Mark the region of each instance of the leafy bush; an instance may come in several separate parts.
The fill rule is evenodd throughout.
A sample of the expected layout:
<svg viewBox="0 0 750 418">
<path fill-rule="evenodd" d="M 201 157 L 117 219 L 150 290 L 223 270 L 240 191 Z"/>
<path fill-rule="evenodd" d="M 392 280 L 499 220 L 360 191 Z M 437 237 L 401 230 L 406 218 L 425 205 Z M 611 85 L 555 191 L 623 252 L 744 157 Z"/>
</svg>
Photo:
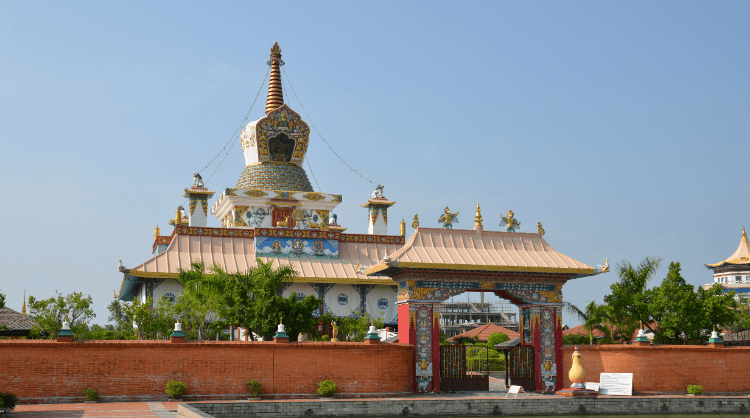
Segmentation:
<svg viewBox="0 0 750 418">
<path fill-rule="evenodd" d="M 491 371 L 501 371 L 505 370 L 505 363 L 502 357 L 495 358 L 491 357 L 487 359 L 483 358 L 471 357 L 466 357 L 467 369 L 480 371 L 480 367 L 486 360 L 490 372 Z"/>
<path fill-rule="evenodd" d="M 179 398 L 186 393 L 187 387 L 185 383 L 181 381 L 167 381 L 165 393 L 169 395 L 174 399 Z"/>
<path fill-rule="evenodd" d="M 563 336 L 563 345 L 584 345 L 590 343 L 590 339 L 588 335 L 576 334 L 572 334 Z"/>
<path fill-rule="evenodd" d="M 687 387 L 687 391 L 689 394 L 693 394 L 698 395 L 702 393 L 702 386 L 698 385 L 688 385 Z"/>
<path fill-rule="evenodd" d="M 509 341 L 509 337 L 504 333 L 499 332 L 491 334 L 488 338 L 487 343 L 489 347 L 494 347 L 498 344 L 508 341 Z"/>
<path fill-rule="evenodd" d="M 99 395 L 97 391 L 93 389 L 85 388 L 83 391 L 84 397 L 86 401 L 97 401 L 99 397 Z"/>
<path fill-rule="evenodd" d="M 262 383 L 254 380 L 252 380 L 247 382 L 247 385 L 251 392 L 254 397 L 259 395 L 262 391 Z"/>
<path fill-rule="evenodd" d="M 11 393 L 0 393 L 0 401 L 2 401 L 2 411 L 6 413 L 13 411 L 15 409 L 17 400 L 18 400 L 17 396 Z"/>
<path fill-rule="evenodd" d="M 337 389 L 337 385 L 334 381 L 330 380 L 325 380 L 320 382 L 319 381 L 319 386 L 317 392 L 320 396 L 327 397 L 333 397 Z"/>
</svg>

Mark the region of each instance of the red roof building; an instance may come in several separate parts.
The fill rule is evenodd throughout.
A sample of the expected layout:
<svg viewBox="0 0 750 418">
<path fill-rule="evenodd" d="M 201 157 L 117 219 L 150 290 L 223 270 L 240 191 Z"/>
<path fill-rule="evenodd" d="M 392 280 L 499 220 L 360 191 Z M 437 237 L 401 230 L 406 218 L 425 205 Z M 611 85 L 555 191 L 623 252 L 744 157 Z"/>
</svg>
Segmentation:
<svg viewBox="0 0 750 418">
<path fill-rule="evenodd" d="M 447 340 L 456 341 L 462 337 L 475 337 L 482 342 L 487 342 L 488 338 L 494 333 L 505 333 L 511 340 L 520 337 L 520 333 L 515 331 L 490 323 L 486 324 L 450 338 Z"/>
</svg>

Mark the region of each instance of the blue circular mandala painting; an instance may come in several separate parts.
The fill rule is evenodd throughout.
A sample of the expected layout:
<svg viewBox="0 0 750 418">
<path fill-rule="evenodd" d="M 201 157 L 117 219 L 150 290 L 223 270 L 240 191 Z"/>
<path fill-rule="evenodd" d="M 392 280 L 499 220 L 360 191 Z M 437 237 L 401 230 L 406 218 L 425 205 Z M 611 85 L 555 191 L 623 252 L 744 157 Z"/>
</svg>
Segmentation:
<svg viewBox="0 0 750 418">
<path fill-rule="evenodd" d="M 346 294 L 342 293 L 340 294 L 339 294 L 337 299 L 340 306 L 341 305 L 346 305 L 348 302 L 348 297 Z"/>
<path fill-rule="evenodd" d="M 176 298 L 174 294 L 170 293 L 166 293 L 163 297 L 169 300 L 171 304 L 174 304 L 176 300 Z"/>
<path fill-rule="evenodd" d="M 380 298 L 377 304 L 378 308 L 384 310 L 388 308 L 388 300 L 385 298 Z"/>
<path fill-rule="evenodd" d="M 306 297 L 304 293 L 296 293 L 296 297 L 297 301 L 301 301 Z"/>
</svg>

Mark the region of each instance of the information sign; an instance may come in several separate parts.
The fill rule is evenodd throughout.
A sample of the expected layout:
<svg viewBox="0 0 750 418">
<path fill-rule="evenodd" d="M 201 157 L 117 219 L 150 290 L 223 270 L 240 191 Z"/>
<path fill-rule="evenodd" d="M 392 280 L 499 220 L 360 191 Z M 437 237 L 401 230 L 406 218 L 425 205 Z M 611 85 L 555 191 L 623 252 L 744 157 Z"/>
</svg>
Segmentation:
<svg viewBox="0 0 750 418">
<path fill-rule="evenodd" d="M 601 373 L 600 378 L 600 395 L 607 395 L 632 396 L 632 387 L 633 373 Z"/>
<path fill-rule="evenodd" d="M 506 399 L 508 395 L 513 394 L 515 395 L 514 398 L 520 393 L 525 393 L 525 392 L 521 386 L 511 385 L 509 390 L 507 394 L 506 395 Z"/>
<path fill-rule="evenodd" d="M 599 391 L 600 389 L 600 383 L 590 382 L 585 382 L 585 389 L 590 390 Z"/>
</svg>

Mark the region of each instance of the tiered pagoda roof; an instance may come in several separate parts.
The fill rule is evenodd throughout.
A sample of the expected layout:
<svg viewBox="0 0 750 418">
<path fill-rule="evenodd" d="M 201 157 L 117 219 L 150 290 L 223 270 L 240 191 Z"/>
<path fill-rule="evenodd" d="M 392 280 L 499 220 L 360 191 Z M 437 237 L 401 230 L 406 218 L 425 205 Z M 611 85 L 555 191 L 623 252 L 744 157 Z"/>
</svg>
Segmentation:
<svg viewBox="0 0 750 418">
<path fill-rule="evenodd" d="M 743 228 L 742 237 L 739 245 L 736 251 L 728 258 L 720 262 L 712 264 L 706 264 L 706 267 L 713 270 L 719 268 L 730 267 L 735 266 L 750 267 L 750 243 L 748 240 L 747 234 L 744 227 Z"/>
</svg>

